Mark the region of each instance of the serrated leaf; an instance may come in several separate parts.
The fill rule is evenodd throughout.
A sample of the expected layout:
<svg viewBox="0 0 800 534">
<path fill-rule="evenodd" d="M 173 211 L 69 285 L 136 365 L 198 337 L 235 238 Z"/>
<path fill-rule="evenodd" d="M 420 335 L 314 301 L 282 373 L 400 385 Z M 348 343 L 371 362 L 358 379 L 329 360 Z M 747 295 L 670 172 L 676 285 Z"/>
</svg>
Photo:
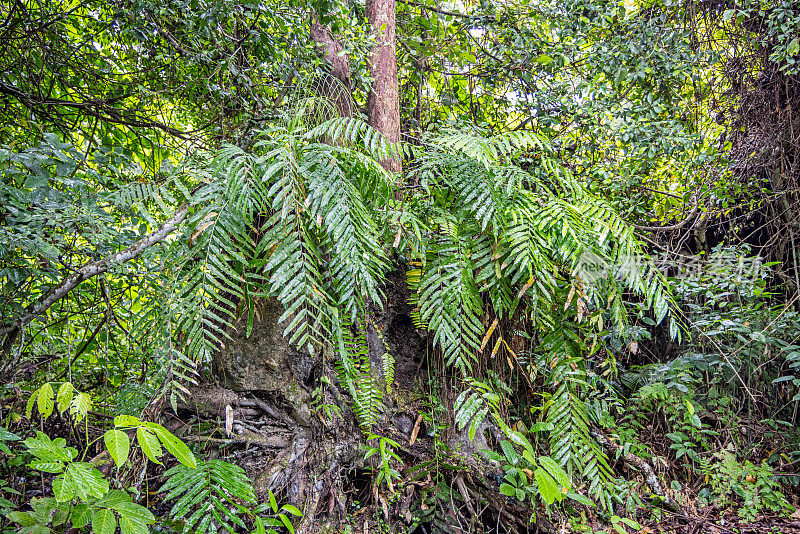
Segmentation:
<svg viewBox="0 0 800 534">
<path fill-rule="evenodd" d="M 70 516 L 70 512 L 69 509 L 65 510 L 58 509 L 53 516 L 51 523 L 55 527 L 60 526 L 66 523 Z"/>
<path fill-rule="evenodd" d="M 69 382 L 64 382 L 60 386 L 56 395 L 57 408 L 60 414 L 62 414 L 68 409 L 71 402 L 73 398 L 74 390 L 73 385 Z"/>
<path fill-rule="evenodd" d="M 104 442 L 108 450 L 118 469 L 127 461 L 130 449 L 130 440 L 128 436 L 125 432 L 115 429 L 111 429 L 106 432 L 104 436 Z"/>
<path fill-rule="evenodd" d="M 86 416 L 91 408 L 92 404 L 91 396 L 86 393 L 78 393 L 73 399 L 70 405 L 70 413 L 77 423 L 78 422 L 82 421 Z"/>
<path fill-rule="evenodd" d="M 109 483 L 97 469 L 91 464 L 83 462 L 75 462 L 68 465 L 62 477 L 65 484 L 71 484 L 70 488 L 74 488 L 75 496 L 87 503 L 91 497 L 102 498 L 109 490 Z"/>
<path fill-rule="evenodd" d="M 50 522 L 53 514 L 56 511 L 58 504 L 56 500 L 52 498 L 45 498 L 31 498 L 31 505 L 34 512 L 33 514 L 34 518 L 39 525 L 45 525 Z"/>
<path fill-rule="evenodd" d="M 93 516 L 91 508 L 87 505 L 83 503 L 79 503 L 73 507 L 72 512 L 71 519 L 73 527 L 77 529 L 81 529 L 91 522 Z"/>
<path fill-rule="evenodd" d="M 36 521 L 32 515 L 26 512 L 16 511 L 12 511 L 6 514 L 6 518 L 24 527 L 28 527 L 36 525 Z"/>
<path fill-rule="evenodd" d="M 40 388 L 37 400 L 38 410 L 42 417 L 46 419 L 53 413 L 54 407 L 54 393 L 50 383 L 46 383 Z"/>
<path fill-rule="evenodd" d="M 108 508 L 114 508 L 118 505 L 132 502 L 131 495 L 124 491 L 115 489 L 111 489 L 103 498 L 96 502 L 96 506 Z"/>
<path fill-rule="evenodd" d="M 117 521 L 112 511 L 108 509 L 99 509 L 94 515 L 91 523 L 94 534 L 114 534 L 117 527 Z"/>
<path fill-rule="evenodd" d="M 54 496 L 59 502 L 69 502 L 74 498 L 75 492 L 75 486 L 72 478 L 66 478 L 62 475 L 53 480 L 52 485 Z"/>
<path fill-rule="evenodd" d="M 130 518 L 131 520 L 147 524 L 155 522 L 156 519 L 152 512 L 143 506 L 129 501 L 127 502 L 119 503 L 112 507 L 122 516 Z"/>
<path fill-rule="evenodd" d="M 160 465 L 161 463 L 158 458 L 162 456 L 163 452 L 157 436 L 145 427 L 140 426 L 136 430 L 137 440 L 142 450 L 149 460 Z"/>
<path fill-rule="evenodd" d="M 143 524 L 122 515 L 119 519 L 119 525 L 121 534 L 148 534 L 149 530 L 146 524 Z"/>
<path fill-rule="evenodd" d="M 55 462 L 41 461 L 35 461 L 28 464 L 31 468 L 48 473 L 55 474 L 61 473 L 64 469 L 64 463 L 56 461 Z"/>
</svg>

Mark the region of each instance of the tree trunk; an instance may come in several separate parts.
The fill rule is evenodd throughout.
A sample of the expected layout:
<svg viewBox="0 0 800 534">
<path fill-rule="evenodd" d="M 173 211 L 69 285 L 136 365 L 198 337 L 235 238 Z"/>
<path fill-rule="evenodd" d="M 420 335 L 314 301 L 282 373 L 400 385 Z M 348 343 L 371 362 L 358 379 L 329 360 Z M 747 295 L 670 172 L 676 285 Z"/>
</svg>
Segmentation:
<svg viewBox="0 0 800 534">
<path fill-rule="evenodd" d="M 367 17 L 373 30 L 377 36 L 377 42 L 373 51 L 370 63 L 373 81 L 368 99 L 367 108 L 370 125 L 383 134 L 388 142 L 397 144 L 400 140 L 400 123 L 399 88 L 396 53 L 396 0 L 367 0 L 366 5 Z M 383 166 L 390 171 L 400 172 L 402 168 L 398 156 L 382 161 Z"/>
<path fill-rule="evenodd" d="M 330 99 L 338 114 L 343 117 L 349 117 L 354 115 L 355 111 L 351 95 L 352 91 L 352 73 L 348 56 L 342 54 L 344 47 L 326 27 L 316 21 L 311 24 L 310 36 L 322 53 L 324 61 L 329 66 L 330 74 L 321 80 L 323 86 L 318 88 L 318 93 Z"/>
</svg>

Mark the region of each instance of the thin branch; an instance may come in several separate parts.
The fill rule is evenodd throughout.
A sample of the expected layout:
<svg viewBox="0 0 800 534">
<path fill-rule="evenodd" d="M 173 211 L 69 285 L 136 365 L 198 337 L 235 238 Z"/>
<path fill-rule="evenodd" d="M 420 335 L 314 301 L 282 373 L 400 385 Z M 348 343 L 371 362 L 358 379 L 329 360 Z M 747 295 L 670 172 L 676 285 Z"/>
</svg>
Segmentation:
<svg viewBox="0 0 800 534">
<path fill-rule="evenodd" d="M 38 303 L 29 306 L 25 315 L 23 315 L 12 324 L 0 328 L 0 339 L 5 338 L 4 349 L 10 347 L 19 330 L 32 320 L 41 315 L 54 304 L 63 298 L 83 281 L 103 273 L 115 265 L 135 259 L 147 249 L 162 241 L 178 228 L 188 215 L 189 203 L 187 202 L 178 207 L 172 216 L 156 230 L 122 251 L 110 255 L 100 260 L 88 262 L 39 299 Z"/>
</svg>

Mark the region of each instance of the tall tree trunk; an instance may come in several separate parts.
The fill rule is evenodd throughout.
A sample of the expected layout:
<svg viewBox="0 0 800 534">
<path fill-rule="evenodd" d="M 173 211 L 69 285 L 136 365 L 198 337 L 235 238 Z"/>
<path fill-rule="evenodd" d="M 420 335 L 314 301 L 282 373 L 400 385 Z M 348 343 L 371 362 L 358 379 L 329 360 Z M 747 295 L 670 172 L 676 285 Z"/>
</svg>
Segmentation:
<svg viewBox="0 0 800 534">
<path fill-rule="evenodd" d="M 330 78 L 323 79 L 324 87 L 318 88 L 319 93 L 327 96 L 335 107 L 338 114 L 343 117 L 349 117 L 354 115 L 354 108 L 351 95 L 352 89 L 352 73 L 348 56 L 342 53 L 344 47 L 326 27 L 315 21 L 310 27 L 310 36 L 322 53 L 324 59 L 330 70 Z"/>
<path fill-rule="evenodd" d="M 373 82 L 368 98 L 367 109 L 370 125 L 383 134 L 390 143 L 398 143 L 400 139 L 400 123 L 399 90 L 396 53 L 396 0 L 367 0 L 366 5 L 367 18 L 377 35 L 377 41 L 371 57 L 371 71 Z M 401 160 L 395 156 L 382 162 L 383 166 L 390 171 L 401 171 Z"/>
</svg>

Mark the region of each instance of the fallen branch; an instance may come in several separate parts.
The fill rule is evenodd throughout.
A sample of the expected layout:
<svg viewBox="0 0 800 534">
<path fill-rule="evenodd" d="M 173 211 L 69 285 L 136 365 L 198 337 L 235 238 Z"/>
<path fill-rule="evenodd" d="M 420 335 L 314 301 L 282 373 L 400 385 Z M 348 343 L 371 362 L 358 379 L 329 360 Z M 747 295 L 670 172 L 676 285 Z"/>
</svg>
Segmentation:
<svg viewBox="0 0 800 534">
<path fill-rule="evenodd" d="M 667 495 L 662 486 L 661 482 L 653 469 L 648 463 L 639 457 L 629 452 L 623 451 L 620 455 L 621 447 L 607 438 L 602 432 L 597 429 L 593 428 L 590 433 L 597 441 L 602 446 L 612 453 L 619 454 L 626 463 L 641 472 L 645 476 L 645 481 L 652 491 L 661 501 L 666 509 L 673 511 L 679 511 L 678 505 Z"/>
</svg>

